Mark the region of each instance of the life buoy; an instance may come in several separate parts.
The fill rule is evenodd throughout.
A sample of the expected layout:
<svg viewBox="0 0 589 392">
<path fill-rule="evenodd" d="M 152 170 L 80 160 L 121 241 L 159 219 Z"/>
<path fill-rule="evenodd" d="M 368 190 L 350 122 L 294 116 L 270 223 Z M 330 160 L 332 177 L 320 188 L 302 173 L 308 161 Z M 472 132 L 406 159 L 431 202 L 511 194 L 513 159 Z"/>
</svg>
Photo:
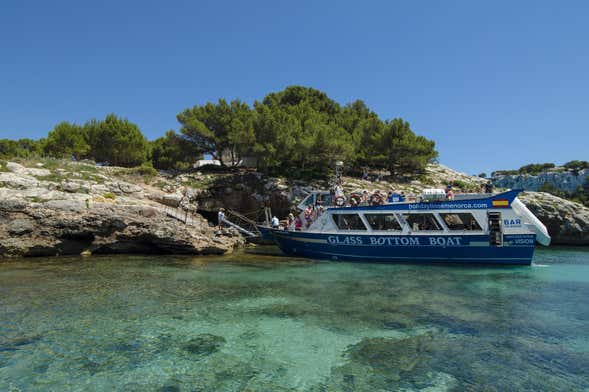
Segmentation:
<svg viewBox="0 0 589 392">
<path fill-rule="evenodd" d="M 335 198 L 335 202 L 336 206 L 341 207 L 345 205 L 345 197 L 343 196 L 338 196 Z"/>
<path fill-rule="evenodd" d="M 380 194 L 375 193 L 375 194 L 372 195 L 370 200 L 373 205 L 377 205 L 382 204 L 382 200 L 383 200 Z"/>
</svg>

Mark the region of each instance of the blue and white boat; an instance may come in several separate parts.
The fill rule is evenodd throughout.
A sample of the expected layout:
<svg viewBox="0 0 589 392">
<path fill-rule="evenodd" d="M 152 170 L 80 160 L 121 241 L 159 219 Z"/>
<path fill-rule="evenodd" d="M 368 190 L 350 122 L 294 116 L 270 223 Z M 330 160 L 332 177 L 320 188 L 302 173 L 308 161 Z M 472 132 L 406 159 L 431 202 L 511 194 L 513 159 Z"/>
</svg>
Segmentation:
<svg viewBox="0 0 589 392">
<path fill-rule="evenodd" d="M 443 190 L 423 193 L 419 200 L 397 202 L 379 205 L 351 206 L 327 206 L 313 221 L 297 230 L 293 228 L 263 228 L 265 235 L 270 236 L 283 252 L 291 255 L 322 259 L 370 262 L 384 262 L 490 264 L 531 265 L 536 241 L 547 246 L 551 240 L 545 227 L 526 207 L 517 197 L 521 190 L 513 190 L 496 194 L 459 194 L 448 199 Z M 318 201 L 326 206 L 331 204 L 333 196 L 330 192 L 312 192 L 299 206 L 299 210 L 308 206 L 318 205 Z"/>
</svg>

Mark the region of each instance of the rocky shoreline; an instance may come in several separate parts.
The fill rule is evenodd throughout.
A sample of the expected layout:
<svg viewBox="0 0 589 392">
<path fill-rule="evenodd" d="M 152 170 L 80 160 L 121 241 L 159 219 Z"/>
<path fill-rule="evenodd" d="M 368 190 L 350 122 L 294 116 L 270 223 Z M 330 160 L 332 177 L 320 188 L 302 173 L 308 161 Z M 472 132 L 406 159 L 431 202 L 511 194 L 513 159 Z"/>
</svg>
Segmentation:
<svg viewBox="0 0 589 392">
<path fill-rule="evenodd" d="M 290 182 L 281 178 L 270 178 L 254 172 L 217 173 L 213 174 L 194 173 L 175 176 L 170 174 L 146 175 L 130 169 L 107 167 L 97 167 L 93 164 L 46 160 L 42 162 L 0 162 L 0 257 L 44 256 L 78 254 L 131 253 L 194 254 L 225 254 L 244 244 L 244 239 L 233 229 L 217 230 L 200 214 L 214 216 L 217 208 L 224 206 L 249 215 L 253 219 L 261 219 L 257 213 L 266 205 L 270 205 L 277 216 L 286 216 L 292 204 L 303 198 L 310 188 L 326 188 L 326 183 Z M 543 192 L 526 192 L 520 199 L 546 224 L 555 245 L 589 245 L 589 208 Z M 423 188 L 436 187 L 453 181 L 458 191 L 473 191 L 478 189 L 484 180 L 459 173 L 441 165 L 429 165 L 426 175 L 409 183 L 371 182 L 345 177 L 346 192 L 361 189 L 402 190 L 408 193 L 419 193 Z"/>
<path fill-rule="evenodd" d="M 69 255 L 67 254 L 136 253 L 202 254 L 224 254 L 243 244 L 243 240 L 239 234 L 231 230 L 216 231 L 204 218 L 197 214 L 191 214 L 187 224 L 170 214 L 174 209 L 174 199 L 169 200 L 166 193 L 114 178 L 89 165 L 69 165 L 68 169 L 28 168 L 18 164 L 8 162 L 0 173 L 0 257 Z M 169 201 L 165 205 L 160 201 Z"/>
</svg>

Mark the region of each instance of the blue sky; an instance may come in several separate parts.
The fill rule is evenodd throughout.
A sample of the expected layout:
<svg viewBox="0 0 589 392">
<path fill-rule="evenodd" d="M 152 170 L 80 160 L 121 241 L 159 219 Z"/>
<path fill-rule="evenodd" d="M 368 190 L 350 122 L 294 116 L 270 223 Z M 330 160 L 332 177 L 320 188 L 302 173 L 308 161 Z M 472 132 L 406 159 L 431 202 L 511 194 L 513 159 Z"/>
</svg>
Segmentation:
<svg viewBox="0 0 589 392">
<path fill-rule="evenodd" d="M 589 159 L 589 2 L 483 1 L 261 1 L 94 1 L 4 1 L 0 9 L 0 138 L 43 137 L 58 121 L 67 120 L 79 123 L 114 112 L 138 124 L 150 140 L 178 127 L 175 117 L 183 109 L 222 97 L 250 102 L 294 84 L 317 87 L 342 104 L 361 98 L 384 119 L 400 117 L 410 122 L 416 132 L 436 141 L 441 163 L 469 173 L 516 167 L 533 162 L 563 162 L 573 159 Z"/>
</svg>

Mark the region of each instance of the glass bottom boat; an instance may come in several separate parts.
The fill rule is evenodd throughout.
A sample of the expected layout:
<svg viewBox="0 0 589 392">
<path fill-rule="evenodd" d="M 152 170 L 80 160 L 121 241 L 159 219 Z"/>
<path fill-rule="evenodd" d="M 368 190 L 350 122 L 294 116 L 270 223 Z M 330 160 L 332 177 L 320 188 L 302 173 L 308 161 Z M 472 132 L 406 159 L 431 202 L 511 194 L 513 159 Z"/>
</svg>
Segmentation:
<svg viewBox="0 0 589 392">
<path fill-rule="evenodd" d="M 460 194 L 449 200 L 438 193 L 424 191 L 420 201 L 406 201 L 377 205 L 341 206 L 329 206 L 334 196 L 328 192 L 312 192 L 299 206 L 299 226 L 277 227 L 259 226 L 260 231 L 266 238 L 270 238 L 287 254 L 311 258 L 373 262 L 385 262 L 489 264 L 531 265 L 535 243 L 549 245 L 550 237 L 545 227 L 525 206 L 517 197 L 519 189 L 496 194 Z"/>
</svg>

